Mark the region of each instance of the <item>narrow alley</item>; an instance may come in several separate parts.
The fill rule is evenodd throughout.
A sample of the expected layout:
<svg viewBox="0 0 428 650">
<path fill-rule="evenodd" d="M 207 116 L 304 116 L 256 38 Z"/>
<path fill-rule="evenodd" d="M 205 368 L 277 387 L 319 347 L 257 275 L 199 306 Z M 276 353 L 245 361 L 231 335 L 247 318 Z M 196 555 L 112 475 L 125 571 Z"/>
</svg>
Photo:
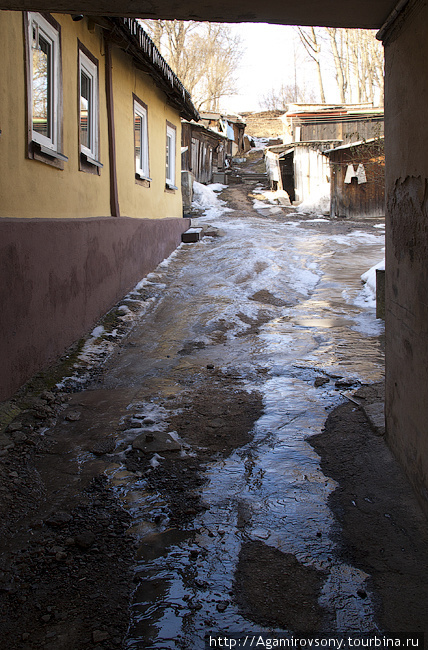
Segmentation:
<svg viewBox="0 0 428 650">
<path fill-rule="evenodd" d="M 75 650 L 82 648 L 175 649 L 195 650 L 217 646 L 219 638 L 243 644 L 245 637 L 269 639 L 346 639 L 350 639 L 419 638 L 426 628 L 428 578 L 426 521 L 401 470 L 386 446 L 380 429 L 372 428 L 366 415 L 382 408 L 384 367 L 384 323 L 376 318 L 373 296 L 360 276 L 384 257 L 383 219 L 343 220 L 284 206 L 259 182 L 260 154 L 255 151 L 242 166 L 245 182 L 201 190 L 192 225 L 202 227 L 204 236 L 196 243 L 184 244 L 126 296 L 61 367 L 63 376 L 31 402 L 27 395 L 2 441 L 0 487 L 4 496 L 2 545 L 5 561 L 0 574 L 1 594 L 6 619 L 3 647 Z"/>
</svg>

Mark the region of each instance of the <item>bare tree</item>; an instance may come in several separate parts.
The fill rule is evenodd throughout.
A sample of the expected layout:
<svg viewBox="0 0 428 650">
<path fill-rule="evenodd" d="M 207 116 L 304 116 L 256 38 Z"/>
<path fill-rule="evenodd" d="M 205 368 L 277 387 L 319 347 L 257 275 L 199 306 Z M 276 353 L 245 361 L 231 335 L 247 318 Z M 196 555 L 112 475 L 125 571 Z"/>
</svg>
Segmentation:
<svg viewBox="0 0 428 650">
<path fill-rule="evenodd" d="M 374 31 L 359 29 L 344 29 L 326 28 L 329 36 L 331 49 L 336 73 L 336 78 L 340 95 L 341 102 L 351 102 L 355 99 L 358 103 L 367 102 L 375 104 L 377 100 L 383 104 L 383 52 L 381 44 L 376 40 Z"/>
<path fill-rule="evenodd" d="M 340 36 L 339 30 L 336 28 L 326 28 L 330 39 L 331 48 L 335 66 L 336 76 L 340 97 L 340 101 L 345 104 L 346 100 L 346 94 L 348 77 L 346 73 L 346 60 L 339 52 L 340 43 L 338 43 Z M 343 46 L 341 49 L 343 55 Z"/>
<path fill-rule="evenodd" d="M 320 58 L 321 54 L 321 45 L 314 27 L 306 28 L 296 27 L 301 42 L 310 58 L 314 61 L 317 71 L 319 85 L 321 100 L 322 104 L 326 102 L 325 97 Z"/>
<path fill-rule="evenodd" d="M 259 102 L 261 108 L 267 110 L 281 110 L 286 111 L 288 103 L 314 103 L 316 100 L 315 94 L 313 90 L 307 88 L 305 84 L 300 86 L 295 83 L 291 84 L 282 84 L 277 88 L 271 89 Z"/>
<path fill-rule="evenodd" d="M 198 110 L 205 109 L 217 111 L 222 97 L 236 93 L 237 82 L 235 74 L 242 53 L 241 38 L 233 34 L 231 27 L 225 24 L 192 22 L 186 21 L 151 21 L 141 21 L 166 60 L 190 93 Z"/>
</svg>

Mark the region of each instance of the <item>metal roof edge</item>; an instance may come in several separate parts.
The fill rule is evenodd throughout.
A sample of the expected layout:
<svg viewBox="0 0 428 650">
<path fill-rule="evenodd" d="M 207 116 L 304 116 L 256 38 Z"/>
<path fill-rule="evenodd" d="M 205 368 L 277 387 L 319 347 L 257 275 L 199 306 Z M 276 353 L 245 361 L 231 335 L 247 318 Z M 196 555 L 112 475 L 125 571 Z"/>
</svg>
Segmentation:
<svg viewBox="0 0 428 650">
<path fill-rule="evenodd" d="M 183 118 L 199 121 L 200 116 L 191 99 L 190 94 L 162 56 L 155 45 L 136 18 L 116 17 L 106 17 L 109 23 L 113 25 L 113 36 L 120 36 L 128 41 L 128 47 L 124 48 L 134 59 L 145 65 L 157 85 L 167 96 L 169 103 L 175 107 Z"/>
</svg>

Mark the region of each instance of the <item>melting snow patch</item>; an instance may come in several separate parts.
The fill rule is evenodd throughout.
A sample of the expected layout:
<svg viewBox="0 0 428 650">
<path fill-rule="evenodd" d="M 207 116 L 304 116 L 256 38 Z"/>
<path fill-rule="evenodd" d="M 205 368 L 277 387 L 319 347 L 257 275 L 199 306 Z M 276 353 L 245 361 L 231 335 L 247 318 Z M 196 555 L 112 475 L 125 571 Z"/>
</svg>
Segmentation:
<svg viewBox="0 0 428 650">
<path fill-rule="evenodd" d="M 90 336 L 95 339 L 98 338 L 104 334 L 105 330 L 105 329 L 102 325 L 95 327 Z"/>
<path fill-rule="evenodd" d="M 160 462 L 159 461 L 164 459 L 165 458 L 161 456 L 158 454 L 156 452 L 150 461 L 150 464 L 153 469 L 154 468 L 158 467 L 160 464 Z"/>
<path fill-rule="evenodd" d="M 309 213 L 322 214 L 329 213 L 330 209 L 330 183 L 324 183 L 311 193 L 308 198 L 299 205 L 296 212 L 300 214 Z"/>
<path fill-rule="evenodd" d="M 360 300 L 362 300 L 362 303 L 366 305 L 371 307 L 376 308 L 376 270 L 385 270 L 385 258 L 377 264 L 371 267 L 368 271 L 361 275 L 361 279 L 365 284 L 364 288 L 360 293 L 361 298 L 357 299 L 360 301 L 356 304 L 361 304 Z"/>
<path fill-rule="evenodd" d="M 193 189 L 194 198 L 191 206 L 200 210 L 204 210 L 204 216 L 211 218 L 218 217 L 227 212 L 233 211 L 229 208 L 225 207 L 226 203 L 220 199 L 218 197 L 216 193 L 227 187 L 218 183 L 210 185 L 204 185 L 194 180 Z"/>
</svg>

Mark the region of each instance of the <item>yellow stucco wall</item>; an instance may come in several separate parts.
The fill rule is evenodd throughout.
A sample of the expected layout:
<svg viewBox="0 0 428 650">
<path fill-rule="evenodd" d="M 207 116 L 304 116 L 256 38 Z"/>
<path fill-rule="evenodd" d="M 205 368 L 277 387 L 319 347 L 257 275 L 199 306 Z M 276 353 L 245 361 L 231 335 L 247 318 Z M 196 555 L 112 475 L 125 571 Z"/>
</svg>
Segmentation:
<svg viewBox="0 0 428 650">
<path fill-rule="evenodd" d="M 74 23 L 69 15 L 52 14 L 61 27 L 63 100 L 63 141 L 62 152 L 69 158 L 62 171 L 39 161 L 26 159 L 26 96 L 24 36 L 23 17 L 20 12 L 0 12 L 0 40 L 8 47 L 3 47 L 3 61 L 0 70 L 0 217 L 67 218 L 110 216 L 110 193 L 108 135 L 105 83 L 105 54 L 101 30 L 88 31 L 87 19 Z M 123 216 L 154 218 L 182 216 L 181 192 L 165 193 L 165 132 L 167 119 L 177 126 L 177 149 L 176 172 L 178 182 L 180 178 L 180 119 L 176 111 L 165 105 L 163 93 L 157 89 L 149 75 L 144 75 L 133 66 L 132 58 L 113 46 L 113 80 L 116 133 L 116 145 L 120 211 Z M 100 110 L 100 160 L 103 165 L 100 176 L 79 171 L 78 126 L 78 38 L 98 61 Z M 153 180 L 149 189 L 135 183 L 133 128 L 133 91 L 148 105 L 150 172 Z"/>
<path fill-rule="evenodd" d="M 165 103 L 164 94 L 156 86 L 149 75 L 145 75 L 134 66 L 129 56 L 115 47 L 113 51 L 113 76 L 114 102 L 119 200 L 121 214 L 129 216 L 176 217 L 182 215 L 181 191 L 165 192 L 166 168 L 166 125 L 168 121 L 176 126 L 176 185 L 180 186 L 181 142 L 181 120 L 177 112 Z M 133 94 L 148 106 L 149 173 L 152 180 L 149 187 L 144 187 L 135 183 L 134 139 L 133 122 Z"/>
</svg>

